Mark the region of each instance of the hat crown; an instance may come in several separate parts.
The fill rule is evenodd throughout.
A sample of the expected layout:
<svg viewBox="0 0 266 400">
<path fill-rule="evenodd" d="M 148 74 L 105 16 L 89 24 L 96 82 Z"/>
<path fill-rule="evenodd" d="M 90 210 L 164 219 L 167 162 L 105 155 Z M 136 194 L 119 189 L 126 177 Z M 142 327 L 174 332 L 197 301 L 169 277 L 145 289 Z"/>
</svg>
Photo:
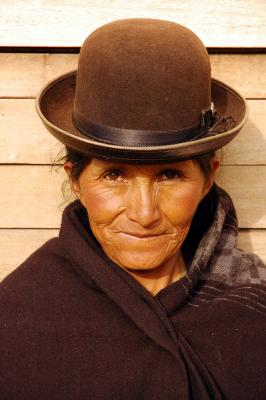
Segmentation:
<svg viewBox="0 0 266 400">
<path fill-rule="evenodd" d="M 152 19 L 128 19 L 117 21 L 104 25 L 92 33 L 85 41 L 81 49 L 78 67 L 74 108 L 74 115 L 80 115 L 84 118 L 102 125 L 126 129 L 158 131 L 184 129 L 199 125 L 201 111 L 209 109 L 211 101 L 211 72 L 208 54 L 202 42 L 192 31 L 174 22 Z"/>
</svg>

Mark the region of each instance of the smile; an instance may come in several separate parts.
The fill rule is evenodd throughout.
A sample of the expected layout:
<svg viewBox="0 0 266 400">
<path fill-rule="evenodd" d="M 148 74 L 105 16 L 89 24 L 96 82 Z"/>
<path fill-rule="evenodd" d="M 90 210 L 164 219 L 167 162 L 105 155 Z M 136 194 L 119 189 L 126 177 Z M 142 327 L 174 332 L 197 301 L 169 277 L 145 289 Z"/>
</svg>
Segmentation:
<svg viewBox="0 0 266 400">
<path fill-rule="evenodd" d="M 136 233 L 132 233 L 122 232 L 122 234 L 126 236 L 135 239 L 133 238 L 142 239 L 149 239 L 158 238 L 158 237 L 163 235 L 162 233 L 158 234 L 150 234 Z"/>
</svg>

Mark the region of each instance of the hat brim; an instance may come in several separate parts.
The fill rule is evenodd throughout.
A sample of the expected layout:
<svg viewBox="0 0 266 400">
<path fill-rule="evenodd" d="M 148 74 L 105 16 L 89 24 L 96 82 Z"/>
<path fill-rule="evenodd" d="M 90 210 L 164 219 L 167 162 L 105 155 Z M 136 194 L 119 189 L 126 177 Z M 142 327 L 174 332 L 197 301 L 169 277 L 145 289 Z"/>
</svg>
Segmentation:
<svg viewBox="0 0 266 400">
<path fill-rule="evenodd" d="M 50 133 L 55 136 L 58 140 L 67 146 L 90 157 L 114 160 L 121 162 L 134 162 L 153 163 L 168 162 L 181 159 L 187 159 L 219 149 L 231 141 L 245 124 L 248 114 L 247 104 L 244 98 L 234 89 L 222 82 L 212 78 L 211 83 L 211 97 L 218 115 L 231 116 L 235 122 L 233 129 L 211 136 L 181 143 L 168 145 L 152 146 L 126 146 L 116 145 L 100 142 L 90 138 L 76 128 L 73 124 L 72 119 L 76 82 L 76 71 L 72 71 L 59 77 L 48 84 L 40 93 L 36 99 L 36 109 L 43 123 Z"/>
</svg>

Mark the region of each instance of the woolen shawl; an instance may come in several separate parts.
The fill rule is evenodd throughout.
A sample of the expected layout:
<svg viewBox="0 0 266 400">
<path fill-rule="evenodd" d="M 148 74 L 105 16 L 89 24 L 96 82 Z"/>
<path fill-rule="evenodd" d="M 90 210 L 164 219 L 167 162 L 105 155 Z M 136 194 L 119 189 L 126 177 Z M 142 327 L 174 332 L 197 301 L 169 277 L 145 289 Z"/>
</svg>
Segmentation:
<svg viewBox="0 0 266 400">
<path fill-rule="evenodd" d="M 103 252 L 90 231 L 86 211 L 78 200 L 67 206 L 63 214 L 59 238 L 51 239 L 33 254 L 0 284 L 0 400 L 19 400 L 99 399 L 108 400 L 187 400 L 191 399 L 266 400 L 266 269 L 258 257 L 236 248 L 237 224 L 234 208 L 228 195 L 216 186 L 198 208 L 183 249 L 188 271 L 187 275 L 160 291 L 156 296 L 152 295 L 125 271 L 113 263 Z"/>
</svg>

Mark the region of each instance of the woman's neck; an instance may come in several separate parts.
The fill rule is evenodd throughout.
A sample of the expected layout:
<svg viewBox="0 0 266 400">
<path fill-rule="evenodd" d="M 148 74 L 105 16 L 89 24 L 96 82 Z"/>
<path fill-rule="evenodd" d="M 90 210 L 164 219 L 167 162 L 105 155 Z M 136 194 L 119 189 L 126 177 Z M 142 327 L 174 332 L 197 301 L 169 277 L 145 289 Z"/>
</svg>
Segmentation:
<svg viewBox="0 0 266 400">
<path fill-rule="evenodd" d="M 132 276 L 149 292 L 154 296 L 161 290 L 168 286 L 172 283 L 180 279 L 186 275 L 186 268 L 184 260 L 181 251 L 180 251 L 175 258 L 170 259 L 163 265 L 154 269 L 150 270 L 132 270 L 126 269 L 127 272 Z"/>
</svg>

